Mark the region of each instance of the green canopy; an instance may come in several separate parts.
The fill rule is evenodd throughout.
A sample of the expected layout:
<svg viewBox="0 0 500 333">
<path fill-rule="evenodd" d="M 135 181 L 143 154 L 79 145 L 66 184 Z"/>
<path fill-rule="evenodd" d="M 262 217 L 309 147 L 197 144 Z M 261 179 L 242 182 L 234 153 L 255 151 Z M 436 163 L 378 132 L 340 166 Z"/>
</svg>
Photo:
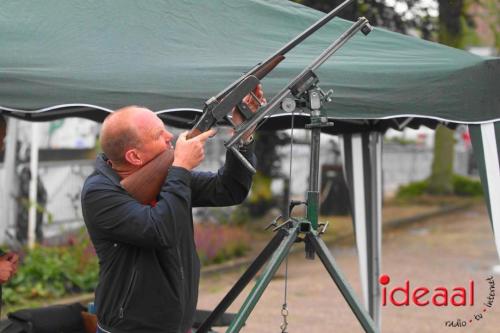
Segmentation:
<svg viewBox="0 0 500 333">
<path fill-rule="evenodd" d="M 131 104 L 143 105 L 156 111 L 175 108 L 202 108 L 204 101 L 224 88 L 259 61 L 267 57 L 324 14 L 287 1 L 233 0 L 203 1 L 52 1 L 24 1 L 2 2 L 0 20 L 0 50 L 0 108 L 5 111 L 21 110 L 46 112 L 13 115 L 43 120 L 76 115 L 101 121 L 107 111 Z M 376 28 L 369 36 L 357 35 L 320 68 L 318 73 L 323 89 L 335 89 L 334 101 L 326 107 L 328 116 L 338 119 L 374 119 L 400 117 L 414 117 L 409 126 L 424 124 L 434 127 L 437 119 L 448 121 L 475 123 L 500 119 L 500 59 L 483 59 L 464 51 Z M 350 26 L 350 22 L 336 18 L 287 55 L 287 59 L 263 82 L 266 93 L 271 95 L 279 90 Z M 379 122 L 377 126 L 382 129 L 395 125 L 395 121 Z"/>
<path fill-rule="evenodd" d="M 203 106 L 203 102 L 223 89 L 258 62 L 265 59 L 321 17 L 322 13 L 285 0 L 137 1 L 133 0 L 41 1 L 4 1 L 0 6 L 0 113 L 35 121 L 77 116 L 100 121 L 112 110 L 126 105 L 143 105 L 157 112 L 169 125 L 186 126 L 185 119 L 192 119 Z M 452 128 L 459 123 L 470 123 L 483 182 L 488 195 L 490 212 L 498 250 L 500 255 L 500 210 L 496 208 L 500 194 L 499 140 L 500 102 L 500 58 L 487 59 L 456 49 L 376 28 L 369 36 L 356 35 L 317 71 L 322 89 L 334 89 L 334 101 L 325 107 L 325 112 L 336 124 L 324 131 L 343 134 L 348 159 L 353 169 L 349 171 L 354 200 L 354 216 L 365 302 L 373 318 L 380 317 L 380 293 L 377 281 L 380 272 L 381 198 L 381 133 L 390 127 L 398 128 L 425 125 L 432 128 L 441 122 Z M 350 26 L 351 22 L 336 18 L 288 54 L 286 59 L 263 82 L 266 95 L 273 96 Z M 271 129 L 287 128 L 291 122 L 275 115 L 264 124 Z M 299 116 L 294 123 L 299 127 L 307 123 L 307 116 Z"/>
</svg>

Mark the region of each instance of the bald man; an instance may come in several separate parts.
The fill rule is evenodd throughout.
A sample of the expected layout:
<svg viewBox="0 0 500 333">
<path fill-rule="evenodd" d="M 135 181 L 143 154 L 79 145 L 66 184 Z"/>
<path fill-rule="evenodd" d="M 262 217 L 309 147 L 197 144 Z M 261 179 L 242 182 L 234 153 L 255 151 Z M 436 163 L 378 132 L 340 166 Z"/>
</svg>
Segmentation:
<svg viewBox="0 0 500 333">
<path fill-rule="evenodd" d="M 120 181 L 134 173 L 156 156 L 171 147 L 173 136 L 154 113 L 146 108 L 131 106 L 117 111 L 104 120 L 100 135 L 103 152 L 97 159 L 95 172 L 86 180 L 82 192 L 82 206 L 84 219 L 98 256 L 100 268 L 99 283 L 96 289 L 95 301 L 98 320 L 98 332 L 162 332 L 183 333 L 190 332 L 197 303 L 200 263 L 195 249 L 191 208 L 202 206 L 227 206 L 241 203 L 247 196 L 252 180 L 252 175 L 231 152 L 227 152 L 225 164 L 217 173 L 192 171 L 204 160 L 204 145 L 207 139 L 215 133 L 211 130 L 189 140 L 185 138 L 187 131 L 179 136 L 176 142 L 173 163 L 156 202 L 151 205 L 140 204 L 120 186 Z M 239 149 L 246 158 L 255 163 L 251 139 L 247 136 L 248 141 Z M 260 87 L 256 92 L 261 102 L 265 102 Z M 242 120 L 236 113 L 232 118 L 237 124 Z M 254 111 L 258 107 L 251 101 L 247 100 Z"/>
</svg>

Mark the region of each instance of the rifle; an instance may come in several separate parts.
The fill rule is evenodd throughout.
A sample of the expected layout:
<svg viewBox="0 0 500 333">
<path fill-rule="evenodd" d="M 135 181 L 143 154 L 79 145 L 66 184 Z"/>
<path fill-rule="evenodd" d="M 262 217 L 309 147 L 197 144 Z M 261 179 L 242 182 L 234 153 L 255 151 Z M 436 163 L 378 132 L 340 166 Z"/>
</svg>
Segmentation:
<svg viewBox="0 0 500 333">
<path fill-rule="evenodd" d="M 150 204 L 154 201 L 161 190 L 161 188 L 168 174 L 169 167 L 173 164 L 174 156 L 174 150 L 170 148 L 158 155 L 133 174 L 121 180 L 120 184 L 129 194 L 142 204 Z"/>
<path fill-rule="evenodd" d="M 244 126 L 245 131 L 241 130 L 245 124 L 251 121 L 253 126 L 265 116 L 272 108 L 261 106 L 256 113 L 252 113 L 247 105 L 242 101 L 244 97 L 250 94 L 255 99 L 252 91 L 259 85 L 261 80 L 277 66 L 285 57 L 288 52 L 336 16 L 354 0 L 345 0 L 345 1 L 301 33 L 268 58 L 254 67 L 215 96 L 208 99 L 204 104 L 203 113 L 189 132 L 186 138 L 190 139 L 209 130 L 218 123 L 225 120 L 236 130 L 237 140 L 234 135 L 227 146 L 248 170 L 255 174 L 255 169 L 238 150 L 235 145 L 247 131 L 251 131 L 254 127 Z M 157 196 L 168 173 L 168 169 L 173 161 L 173 152 L 166 151 L 120 182 L 122 187 L 133 197 L 143 204 L 151 203 Z M 233 123 L 229 115 L 234 109 L 241 113 L 245 122 L 239 126 Z M 274 97 L 273 102 L 278 101 Z M 273 103 L 273 107 L 278 104 Z"/>
</svg>

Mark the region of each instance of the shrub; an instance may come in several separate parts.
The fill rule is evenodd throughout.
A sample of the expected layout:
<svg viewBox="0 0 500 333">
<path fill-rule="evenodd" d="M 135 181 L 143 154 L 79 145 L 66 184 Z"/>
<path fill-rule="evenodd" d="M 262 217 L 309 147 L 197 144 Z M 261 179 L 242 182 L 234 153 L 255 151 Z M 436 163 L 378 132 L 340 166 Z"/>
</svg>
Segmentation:
<svg viewBox="0 0 500 333">
<path fill-rule="evenodd" d="M 461 196 L 483 196 L 483 189 L 480 181 L 472 179 L 471 178 L 458 175 L 454 175 L 452 180 L 453 184 L 453 190 L 454 194 Z"/>
<path fill-rule="evenodd" d="M 410 183 L 406 185 L 400 186 L 396 195 L 397 198 L 403 199 L 407 199 L 417 197 L 422 195 L 426 193 L 428 186 L 428 180 L 421 180 L 423 181 L 418 181 Z"/>
<path fill-rule="evenodd" d="M 234 258 L 242 256 L 249 250 L 250 238 L 246 232 L 242 228 L 226 225 L 220 225 L 208 223 L 201 223 L 196 225 L 195 230 L 195 241 L 200 259 L 203 265 L 214 263 L 219 263 Z"/>
<path fill-rule="evenodd" d="M 3 290 L 3 297 L 5 304 L 16 304 L 28 299 L 61 297 L 66 294 L 94 291 L 98 278 L 98 264 L 94 249 L 86 232 L 82 230 L 80 234 L 69 239 L 68 244 L 63 246 L 38 246 L 34 249 L 26 252 L 23 257 L 17 273 L 10 282 L 6 284 Z"/>
<path fill-rule="evenodd" d="M 483 190 L 480 181 L 472 179 L 471 178 L 454 174 L 452 180 L 453 194 L 460 196 L 479 196 L 483 195 Z M 421 196 L 425 194 L 429 194 L 428 190 L 429 184 L 429 180 L 425 178 L 425 180 L 413 182 L 406 185 L 400 186 L 396 195 L 396 198 L 401 199 L 408 199 L 415 198 Z"/>
<path fill-rule="evenodd" d="M 29 300 L 41 299 L 46 300 L 76 293 L 93 291 L 98 281 L 98 262 L 95 251 L 86 231 L 83 229 L 78 235 L 71 237 L 65 245 L 59 246 L 48 246 L 38 245 L 33 249 L 21 254 L 22 263 L 19 265 L 17 274 L 3 287 L 3 301 L 9 305 L 21 304 Z M 195 227 L 195 239 L 200 255 L 203 264 L 212 263 L 219 263 L 226 260 L 244 255 L 249 248 L 250 238 L 241 228 L 226 225 L 202 224 Z"/>
</svg>

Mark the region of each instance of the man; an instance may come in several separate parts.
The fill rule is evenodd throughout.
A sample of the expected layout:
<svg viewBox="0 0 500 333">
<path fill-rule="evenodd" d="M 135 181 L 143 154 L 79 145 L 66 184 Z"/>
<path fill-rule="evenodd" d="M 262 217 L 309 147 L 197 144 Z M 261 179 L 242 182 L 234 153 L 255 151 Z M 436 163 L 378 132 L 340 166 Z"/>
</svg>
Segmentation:
<svg viewBox="0 0 500 333">
<path fill-rule="evenodd" d="M 101 129 L 101 145 L 104 153 L 97 158 L 96 171 L 86 180 L 82 192 L 82 206 L 84 219 L 98 256 L 100 267 L 99 283 L 96 289 L 95 303 L 98 320 L 98 332 L 160 332 L 185 333 L 190 331 L 197 302 L 200 265 L 194 243 L 191 207 L 199 206 L 225 206 L 241 203 L 247 195 L 252 182 L 252 176 L 232 153 L 227 152 L 225 165 L 216 173 L 192 171 L 204 160 L 204 143 L 215 133 L 212 129 L 190 140 L 186 139 L 187 132 L 180 135 L 176 143 L 173 163 L 156 202 L 151 205 L 142 205 L 128 194 L 120 185 L 121 180 L 131 175 L 153 158 L 171 147 L 173 135 L 166 130 L 161 120 L 149 109 L 133 106 L 119 110 L 106 118 Z M 244 156 L 254 161 L 251 138 L 247 134 L 244 146 L 239 149 Z M 247 96 L 245 100 L 254 112 L 258 103 Z M 255 92 L 261 103 L 266 102 L 259 86 Z M 238 124 L 242 121 L 238 113 L 233 113 L 233 121 Z"/>
</svg>

